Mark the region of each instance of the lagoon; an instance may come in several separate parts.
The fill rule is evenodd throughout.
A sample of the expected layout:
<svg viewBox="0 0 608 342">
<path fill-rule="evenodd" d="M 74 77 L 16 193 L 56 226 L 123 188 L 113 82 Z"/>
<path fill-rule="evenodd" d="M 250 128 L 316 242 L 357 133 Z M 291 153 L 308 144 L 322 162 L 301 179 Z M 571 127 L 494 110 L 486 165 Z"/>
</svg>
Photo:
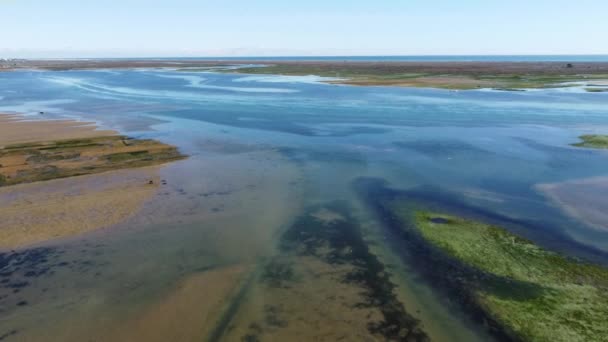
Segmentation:
<svg viewBox="0 0 608 342">
<path fill-rule="evenodd" d="M 7 279 L 45 267 L 49 271 L 21 282 L 22 287 L 0 288 L 0 335 L 10 340 L 41 340 L 51 335 L 58 341 L 93 339 L 127 340 L 144 336 L 151 340 L 200 338 L 211 340 L 317 338 L 327 332 L 327 339 L 363 339 L 367 336 L 413 336 L 441 341 L 488 340 L 487 332 L 447 297 L 416 274 L 405 242 L 392 235 L 356 189 L 364 181 L 374 180 L 408 193 L 414 203 L 433 203 L 454 213 L 494 222 L 550 250 L 608 265 L 608 222 L 588 222 L 542 189 L 587 178 L 605 182 L 608 152 L 574 147 L 580 135 L 608 133 L 608 93 L 591 93 L 564 88 L 516 92 L 485 90 L 458 91 L 388 87 L 360 87 L 321 83 L 319 77 L 255 76 L 149 68 L 78 71 L 17 71 L 0 73 L 0 112 L 26 113 L 32 119 L 67 118 L 90 121 L 136 138 L 153 138 L 176 146 L 190 158 L 163 167 L 160 176 L 168 182 L 133 218 L 107 229 L 12 251 L 2 251 L 2 258 L 23 258 L 22 267 L 3 277 Z M 355 261 L 368 265 L 382 264 L 382 275 L 371 280 L 377 282 L 389 275 L 395 289 L 390 301 L 401 302 L 408 317 L 420 321 L 399 332 L 380 325 L 373 333 L 360 323 L 388 314 L 387 308 L 372 300 L 361 310 L 359 291 L 375 284 L 370 280 L 345 282 L 323 275 L 333 272 L 352 280 L 355 273 L 347 256 L 332 258 L 332 248 L 360 251 Z M 287 233 L 300 230 L 301 222 L 312 222 L 347 235 L 350 244 L 334 246 L 331 239 L 305 230 L 320 243 L 314 250 L 292 238 L 290 250 L 282 247 Z M 283 271 L 268 281 L 268 264 Z"/>
</svg>

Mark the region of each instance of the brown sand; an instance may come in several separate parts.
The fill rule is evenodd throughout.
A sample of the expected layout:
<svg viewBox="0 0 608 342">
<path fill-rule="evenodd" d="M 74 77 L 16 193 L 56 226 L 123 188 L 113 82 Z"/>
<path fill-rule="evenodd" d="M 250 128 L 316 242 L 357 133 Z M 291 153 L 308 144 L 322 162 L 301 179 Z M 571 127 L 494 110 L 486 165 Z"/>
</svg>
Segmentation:
<svg viewBox="0 0 608 342">
<path fill-rule="evenodd" d="M 70 316 L 69 325 L 58 325 L 41 322 L 42 329 L 19 331 L 19 341 L 46 341 L 50 342 L 81 341 L 97 342 L 114 341 L 120 342 L 141 341 L 157 342 L 166 341 L 184 342 L 191 341 L 203 341 L 222 316 L 222 311 L 226 309 L 234 295 L 238 293 L 243 280 L 251 270 L 250 265 L 231 265 L 185 276 L 160 294 L 156 294 L 144 304 L 122 309 L 122 303 L 109 312 L 102 313 L 92 317 L 93 313 L 85 310 L 82 315 Z M 90 302 L 97 305 L 101 299 L 92 297 Z"/>
<path fill-rule="evenodd" d="M 155 194 L 159 183 L 158 166 L 112 171 L 99 174 L 74 177 L 27 184 L 0 187 L 0 249 L 12 249 L 42 242 L 51 239 L 65 237 L 113 225 L 129 217 L 141 207 L 144 202 Z M 68 139 L 76 139 L 115 135 L 115 131 L 98 131 L 93 124 L 68 120 L 46 121 L 23 121 L 23 116 L 2 114 L 0 118 L 0 146 L 11 144 Z M 153 184 L 149 184 L 149 180 L 154 180 Z"/>
<path fill-rule="evenodd" d="M 99 174 L 74 177 L 27 184 L 22 184 L 0 188 L 0 249 L 15 248 L 56 238 L 64 237 L 110 226 L 122 221 L 138 210 L 144 201 L 155 194 L 159 185 L 158 166 L 128 170 L 120 170 Z M 147 184 L 150 179 L 156 180 L 153 185 Z"/>
<path fill-rule="evenodd" d="M 71 120 L 26 121 L 23 116 L 0 113 L 0 148 L 7 145 L 34 142 L 96 137 L 114 135 L 118 132 L 107 130 L 98 130 L 94 123 Z"/>
<path fill-rule="evenodd" d="M 596 229 L 604 231 L 608 231 L 608 200 L 605 199 L 608 192 L 608 177 L 596 177 L 569 181 L 560 183 L 544 184 L 537 185 L 537 189 L 551 200 L 568 214 Z"/>
<path fill-rule="evenodd" d="M 221 312 L 229 302 L 229 300 L 238 290 L 240 282 L 248 269 L 243 266 L 232 266 L 197 274 L 183 280 L 167 296 L 156 303 L 151 305 L 136 317 L 127 321 L 125 325 L 117 329 L 117 333 L 109 338 L 99 339 L 107 341 L 171 341 L 203 341 L 221 316 Z"/>
</svg>

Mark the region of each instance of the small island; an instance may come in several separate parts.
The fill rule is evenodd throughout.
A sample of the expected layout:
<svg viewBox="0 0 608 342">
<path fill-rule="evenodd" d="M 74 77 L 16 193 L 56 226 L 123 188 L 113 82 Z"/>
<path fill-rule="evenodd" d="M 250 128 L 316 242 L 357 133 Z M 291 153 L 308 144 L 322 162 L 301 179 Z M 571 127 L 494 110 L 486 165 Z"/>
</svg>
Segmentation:
<svg viewBox="0 0 608 342">
<path fill-rule="evenodd" d="M 572 144 L 572 146 L 579 147 L 587 148 L 604 149 L 608 149 L 608 135 L 602 135 L 594 134 L 592 135 L 583 135 L 579 137 L 582 141 L 581 142 Z"/>
<path fill-rule="evenodd" d="M 608 270 L 602 267 L 577 261 L 543 249 L 531 242 L 508 232 L 502 228 L 454 216 L 430 212 L 419 211 L 414 214 L 414 225 L 423 239 L 446 258 L 453 260 L 471 271 L 463 273 L 462 290 L 469 292 L 475 304 L 502 327 L 507 334 L 516 339 L 527 341 L 604 341 L 608 333 Z"/>
</svg>

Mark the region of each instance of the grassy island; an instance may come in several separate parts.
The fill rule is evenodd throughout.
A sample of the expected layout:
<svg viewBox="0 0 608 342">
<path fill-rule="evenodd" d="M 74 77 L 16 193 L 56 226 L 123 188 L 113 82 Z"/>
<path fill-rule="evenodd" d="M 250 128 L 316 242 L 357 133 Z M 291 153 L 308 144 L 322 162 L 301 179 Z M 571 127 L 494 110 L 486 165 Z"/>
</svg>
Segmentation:
<svg viewBox="0 0 608 342">
<path fill-rule="evenodd" d="M 154 165 L 168 162 L 184 158 L 175 147 L 164 144 L 154 140 L 138 139 L 132 139 L 117 135 L 77 139 L 70 139 L 47 142 L 15 144 L 6 146 L 0 150 L 0 186 L 9 185 L 98 173 L 113 170 Z"/>
<path fill-rule="evenodd" d="M 541 248 L 529 241 L 512 234 L 501 228 L 453 216 L 428 212 L 416 212 L 413 225 L 425 241 L 449 259 L 453 260 L 472 270 L 473 279 L 466 280 L 476 304 L 506 330 L 513 338 L 528 341 L 605 341 L 608 334 L 608 270 L 598 266 L 579 262 Z"/>
<path fill-rule="evenodd" d="M 581 142 L 572 144 L 572 146 L 579 147 L 589 148 L 602 149 L 608 149 L 608 135 L 583 135 L 579 137 L 582 141 Z"/>
</svg>

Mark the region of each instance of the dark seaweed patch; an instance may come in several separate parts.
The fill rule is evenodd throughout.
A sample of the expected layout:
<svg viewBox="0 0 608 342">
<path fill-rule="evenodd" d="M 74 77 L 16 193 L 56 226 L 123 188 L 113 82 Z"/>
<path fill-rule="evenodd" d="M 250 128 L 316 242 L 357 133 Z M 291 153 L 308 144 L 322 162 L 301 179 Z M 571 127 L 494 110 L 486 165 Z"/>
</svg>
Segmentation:
<svg viewBox="0 0 608 342">
<path fill-rule="evenodd" d="M 309 161 L 328 162 L 340 162 L 356 164 L 366 164 L 367 160 L 361 153 L 357 152 L 342 150 L 325 150 L 303 149 L 288 147 L 279 148 L 280 153 L 287 158 L 295 162 L 305 162 Z"/>
<path fill-rule="evenodd" d="M 265 266 L 261 276 L 262 281 L 268 285 L 272 287 L 281 288 L 288 288 L 291 286 L 289 285 L 294 279 L 295 275 L 291 264 L 290 263 L 278 260 L 278 258 L 274 258 Z"/>
<path fill-rule="evenodd" d="M 280 318 L 281 309 L 282 308 L 270 305 L 266 305 L 264 308 L 265 318 L 265 322 L 268 327 L 273 328 L 283 328 L 288 326 L 288 322 Z"/>
<path fill-rule="evenodd" d="M 478 159 L 491 157 L 493 153 L 489 151 L 478 148 L 468 143 L 457 140 L 443 140 L 439 141 L 431 140 L 415 140 L 417 141 L 403 142 L 394 142 L 393 144 L 398 147 L 415 151 L 419 153 L 438 158 L 443 158 L 456 156 L 468 158 L 474 158 Z"/>
<path fill-rule="evenodd" d="M 384 319 L 379 322 L 369 322 L 368 327 L 371 333 L 383 335 L 386 339 L 394 341 L 429 341 L 426 333 L 420 328 L 419 321 L 405 311 L 403 305 L 399 302 L 394 293 L 394 286 L 384 266 L 369 250 L 364 240 L 359 226 L 350 214 L 348 205 L 342 202 L 335 202 L 322 206 L 312 207 L 303 215 L 284 233 L 281 245 L 282 252 L 287 253 L 294 251 L 302 255 L 309 255 L 317 257 L 331 264 L 349 264 L 355 266 L 354 270 L 348 273 L 343 281 L 356 284 L 364 288 L 364 302 L 356 304 L 361 307 L 372 307 L 377 308 L 382 312 Z M 343 218 L 329 221 L 323 221 L 312 215 L 320 209 L 326 209 L 338 214 Z M 325 248 L 320 248 L 329 246 L 329 251 Z"/>
<path fill-rule="evenodd" d="M 51 269 L 57 265 L 56 260 L 63 252 L 54 248 L 35 248 L 29 250 L 0 253 L 0 275 L 2 278 L 0 281 L 0 306 L 9 307 L 11 303 L 21 306 L 27 305 L 27 302 L 21 299 L 17 299 L 16 295 L 20 293 L 31 285 L 31 280 L 52 273 Z"/>
<path fill-rule="evenodd" d="M 16 330 L 12 330 L 8 332 L 1 335 L 0 336 L 0 341 L 2 341 L 8 338 L 17 334 L 19 332 Z"/>
<path fill-rule="evenodd" d="M 241 341 L 246 342 L 256 342 L 260 341 L 258 337 L 255 335 L 251 334 L 247 334 L 241 338 Z"/>
</svg>

